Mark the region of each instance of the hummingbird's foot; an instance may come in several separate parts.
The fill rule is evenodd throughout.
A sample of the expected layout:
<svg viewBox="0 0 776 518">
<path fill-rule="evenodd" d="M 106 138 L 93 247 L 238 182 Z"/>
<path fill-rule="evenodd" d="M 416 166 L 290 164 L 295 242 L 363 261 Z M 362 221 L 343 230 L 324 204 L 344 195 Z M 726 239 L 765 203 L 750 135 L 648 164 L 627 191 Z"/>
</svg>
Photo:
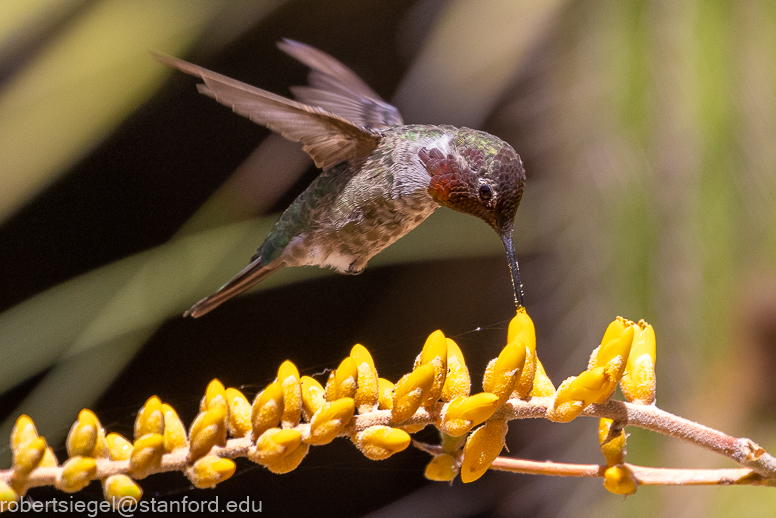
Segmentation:
<svg viewBox="0 0 776 518">
<path fill-rule="evenodd" d="M 364 269 L 367 263 L 357 259 L 350 263 L 347 269 L 342 273 L 350 275 L 356 275 L 361 274 Z"/>
</svg>

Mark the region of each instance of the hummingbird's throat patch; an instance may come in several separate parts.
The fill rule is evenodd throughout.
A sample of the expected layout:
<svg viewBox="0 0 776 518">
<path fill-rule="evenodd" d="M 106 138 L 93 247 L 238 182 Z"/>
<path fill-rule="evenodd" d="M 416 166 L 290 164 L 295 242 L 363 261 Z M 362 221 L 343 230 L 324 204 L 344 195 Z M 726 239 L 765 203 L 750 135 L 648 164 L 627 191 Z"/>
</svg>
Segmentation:
<svg viewBox="0 0 776 518">
<path fill-rule="evenodd" d="M 428 189 L 429 194 L 439 203 L 445 205 L 454 204 L 457 197 L 464 196 L 471 190 L 471 186 L 466 181 L 458 163 L 452 155 L 445 156 L 439 149 L 422 147 L 417 154 L 431 177 Z"/>
</svg>

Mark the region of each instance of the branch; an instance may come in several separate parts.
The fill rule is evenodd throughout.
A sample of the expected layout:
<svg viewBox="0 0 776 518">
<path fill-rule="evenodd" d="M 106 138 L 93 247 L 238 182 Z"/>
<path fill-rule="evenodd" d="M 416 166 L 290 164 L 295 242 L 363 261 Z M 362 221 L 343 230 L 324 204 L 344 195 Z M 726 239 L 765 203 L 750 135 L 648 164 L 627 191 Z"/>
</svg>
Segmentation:
<svg viewBox="0 0 776 518">
<path fill-rule="evenodd" d="M 642 405 L 613 400 L 601 405 L 590 405 L 582 413 L 586 416 L 611 419 L 621 426 L 634 426 L 684 440 L 725 456 L 761 475 L 768 477 L 776 477 L 776 459 L 757 444 L 747 438 L 736 438 L 722 432 L 662 410 L 652 405 Z M 509 419 L 538 418 L 546 417 L 547 411 L 552 403 L 552 398 L 533 398 L 529 401 L 509 400 L 504 409 Z"/>
<path fill-rule="evenodd" d="M 757 485 L 772 486 L 776 485 L 774 479 L 769 479 L 747 468 L 725 469 L 678 469 L 646 467 L 625 463 L 624 465 L 633 475 L 638 485 Z M 543 462 L 521 459 L 498 457 L 491 465 L 491 469 L 517 473 L 552 476 L 603 478 L 607 466 L 592 464 L 570 464 L 547 461 Z"/>
</svg>

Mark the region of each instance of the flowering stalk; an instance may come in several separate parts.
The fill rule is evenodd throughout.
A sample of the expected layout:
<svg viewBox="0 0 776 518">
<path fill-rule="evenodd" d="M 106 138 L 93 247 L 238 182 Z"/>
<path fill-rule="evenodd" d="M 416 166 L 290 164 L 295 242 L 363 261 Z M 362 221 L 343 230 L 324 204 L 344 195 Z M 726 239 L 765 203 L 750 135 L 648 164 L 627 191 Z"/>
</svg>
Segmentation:
<svg viewBox="0 0 776 518">
<path fill-rule="evenodd" d="M 359 344 L 329 377 L 325 387 L 311 376 L 300 376 L 297 367 L 288 360 L 280 366 L 277 377 L 250 402 L 237 388 L 226 388 L 216 379 L 207 386 L 198 414 L 187 431 L 174 409 L 153 395 L 137 413 L 133 442 L 115 433 L 106 433 L 96 415 L 88 409 L 81 411 L 67 438 L 68 458 L 61 466 L 28 415 L 19 417 L 11 435 L 13 466 L 0 472 L 0 511 L 34 487 L 49 485 L 68 492 L 79 491 L 95 479 L 101 481 L 105 497 L 111 502 L 142 499 L 142 490 L 136 481 L 159 472 L 180 471 L 198 488 L 212 487 L 230 478 L 237 468 L 232 459 L 244 456 L 275 473 L 285 473 L 297 468 L 311 448 L 327 444 L 337 437 L 348 437 L 368 459 L 382 460 L 409 447 L 411 434 L 430 424 L 440 429 L 441 444 L 414 444 L 434 457 L 426 469 L 427 478 L 446 482 L 460 475 L 464 482 L 473 482 L 490 469 L 555 476 L 600 477 L 606 489 L 615 494 L 632 494 L 641 485 L 659 484 L 696 485 L 707 484 L 776 486 L 776 459 L 748 438 L 737 438 L 658 409 L 655 405 L 655 333 L 646 322 L 635 323 L 619 317 L 607 328 L 600 346 L 593 351 L 586 371 L 565 380 L 556 390 L 537 357 L 533 324 L 522 307 L 509 327 L 507 345 L 485 370 L 482 392 L 471 395 L 470 379 L 462 352 L 455 342 L 437 330 L 428 338 L 411 371 L 395 384 L 379 377 L 368 349 Z M 510 420 L 541 418 L 565 423 L 579 416 L 599 417 L 599 443 L 606 465 L 578 465 L 500 458 Z M 625 463 L 626 426 L 635 426 L 687 441 L 729 457 L 743 467 L 719 470 L 648 468 Z M 610 399 L 618 383 L 629 402 Z"/>
</svg>

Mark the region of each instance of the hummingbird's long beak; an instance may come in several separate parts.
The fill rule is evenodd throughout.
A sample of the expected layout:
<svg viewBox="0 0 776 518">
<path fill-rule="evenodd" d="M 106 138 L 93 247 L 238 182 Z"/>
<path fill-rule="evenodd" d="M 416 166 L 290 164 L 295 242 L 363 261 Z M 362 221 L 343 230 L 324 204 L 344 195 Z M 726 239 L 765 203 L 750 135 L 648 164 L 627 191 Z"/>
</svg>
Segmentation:
<svg viewBox="0 0 776 518">
<path fill-rule="evenodd" d="M 515 257 L 515 253 L 513 243 L 512 230 L 511 226 L 508 228 L 502 229 L 499 233 L 506 251 L 509 266 L 510 270 L 517 309 L 524 307 L 523 292 L 523 287 L 520 278 L 518 264 Z"/>
</svg>

